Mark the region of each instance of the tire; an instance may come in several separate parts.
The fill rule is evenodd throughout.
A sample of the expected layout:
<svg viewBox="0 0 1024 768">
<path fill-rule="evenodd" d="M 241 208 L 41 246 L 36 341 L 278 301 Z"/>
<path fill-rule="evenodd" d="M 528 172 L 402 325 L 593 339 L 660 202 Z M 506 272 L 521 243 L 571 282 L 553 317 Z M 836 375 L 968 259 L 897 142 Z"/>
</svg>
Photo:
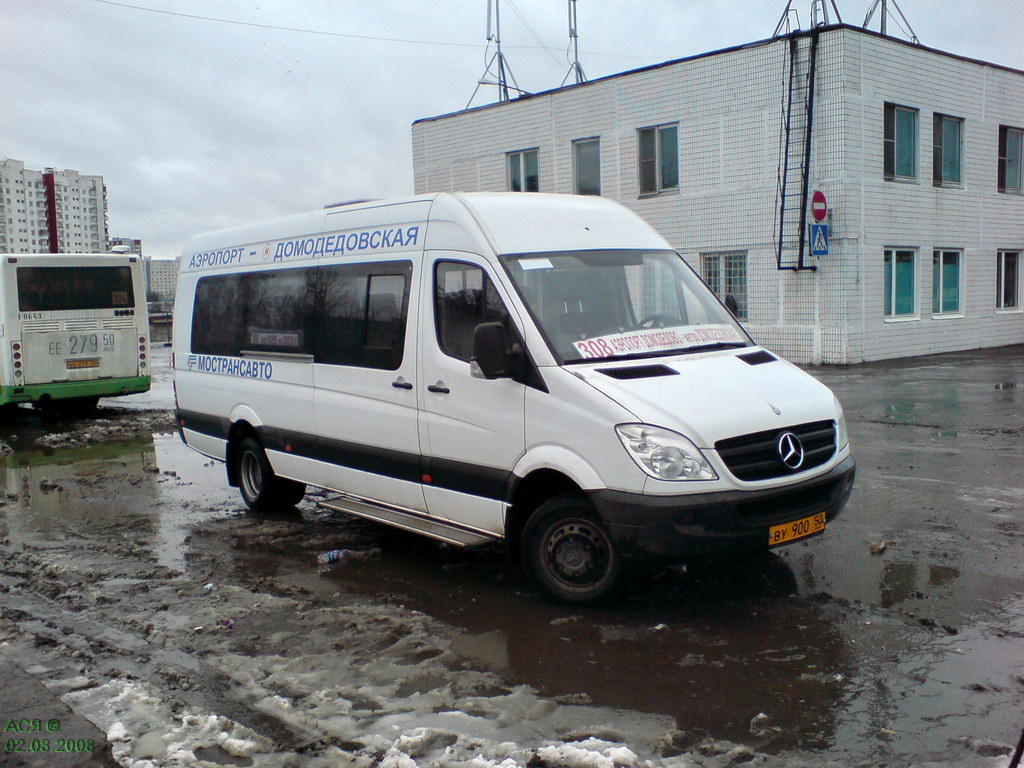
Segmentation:
<svg viewBox="0 0 1024 768">
<path fill-rule="evenodd" d="M 576 605 L 594 604 L 612 598 L 623 582 L 622 560 L 592 506 L 583 497 L 573 494 L 555 497 L 541 504 L 528 520 L 523 531 L 521 556 L 524 569 L 533 584 L 548 597 L 558 602 Z"/>
<path fill-rule="evenodd" d="M 264 450 L 257 440 L 248 436 L 240 442 L 237 452 L 237 466 L 238 486 L 243 500 L 248 508 L 254 511 L 264 512 L 293 507 L 303 498 L 306 488 L 304 484 L 275 475 Z"/>
</svg>

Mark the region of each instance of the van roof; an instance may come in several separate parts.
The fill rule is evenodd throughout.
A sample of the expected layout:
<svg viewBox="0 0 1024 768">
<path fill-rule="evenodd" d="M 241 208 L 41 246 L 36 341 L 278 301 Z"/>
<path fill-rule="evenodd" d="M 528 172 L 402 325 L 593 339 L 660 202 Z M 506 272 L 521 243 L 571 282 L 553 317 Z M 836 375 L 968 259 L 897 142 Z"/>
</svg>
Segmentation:
<svg viewBox="0 0 1024 768">
<path fill-rule="evenodd" d="M 663 249 L 672 247 L 638 216 L 616 202 L 600 197 L 537 193 L 472 193 L 436 193 L 396 199 L 356 202 L 238 228 L 199 235 L 188 242 L 184 254 L 244 253 L 246 262 L 258 252 L 266 257 L 281 241 L 298 238 L 321 238 L 325 233 L 405 225 L 424 226 L 417 247 L 478 251 L 486 247 L 496 254 L 623 248 Z M 189 259 L 182 259 L 182 272 L 191 270 Z"/>
<path fill-rule="evenodd" d="M 636 214 L 617 202 L 602 197 L 556 194 L 507 192 L 503 193 L 466 193 L 452 195 L 466 206 L 490 241 L 495 253 L 507 254 L 548 251 L 623 248 L 667 249 L 672 247 L 655 230 Z M 440 202 L 439 198 L 431 212 L 432 220 Z"/>
</svg>

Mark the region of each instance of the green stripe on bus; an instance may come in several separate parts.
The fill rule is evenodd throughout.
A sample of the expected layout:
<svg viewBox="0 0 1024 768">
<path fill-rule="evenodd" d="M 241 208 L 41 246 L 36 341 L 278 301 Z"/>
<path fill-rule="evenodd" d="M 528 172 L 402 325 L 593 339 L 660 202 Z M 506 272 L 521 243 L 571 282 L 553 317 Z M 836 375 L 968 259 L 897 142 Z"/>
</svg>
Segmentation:
<svg viewBox="0 0 1024 768">
<path fill-rule="evenodd" d="M 29 385 L 18 387 L 4 386 L 0 387 L 0 404 L 38 401 L 46 396 L 53 400 L 57 400 L 80 397 L 102 397 L 143 392 L 150 390 L 150 376 L 139 376 L 75 382 L 66 382 Z"/>
</svg>

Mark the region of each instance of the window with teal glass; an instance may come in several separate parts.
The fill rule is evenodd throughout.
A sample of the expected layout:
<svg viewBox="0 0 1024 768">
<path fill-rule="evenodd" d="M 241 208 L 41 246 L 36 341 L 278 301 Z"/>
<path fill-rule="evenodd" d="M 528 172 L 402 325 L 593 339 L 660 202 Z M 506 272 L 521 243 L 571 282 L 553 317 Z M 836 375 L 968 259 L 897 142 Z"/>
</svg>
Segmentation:
<svg viewBox="0 0 1024 768">
<path fill-rule="evenodd" d="M 515 192 L 539 192 L 539 172 L 538 149 L 520 151 L 508 153 L 509 165 L 509 190 Z"/>
<path fill-rule="evenodd" d="M 639 190 L 641 194 L 655 194 L 668 189 L 679 189 L 678 125 L 673 124 L 640 129 L 638 131 L 638 150 Z"/>
<path fill-rule="evenodd" d="M 912 316 L 915 312 L 915 251 L 908 249 L 886 249 L 884 253 L 884 317 Z"/>
<path fill-rule="evenodd" d="M 947 313 L 956 313 L 961 311 L 960 293 L 961 252 L 949 250 L 934 250 L 933 255 L 933 276 L 932 309 L 934 314 Z"/>
<path fill-rule="evenodd" d="M 933 182 L 936 186 L 949 185 L 958 185 L 962 183 L 961 167 L 962 147 L 963 119 L 935 113 L 933 121 Z"/>
<path fill-rule="evenodd" d="M 577 140 L 573 144 L 574 154 L 575 188 L 576 194 L 587 195 L 601 195 L 600 172 L 600 142 L 598 138 Z"/>
<path fill-rule="evenodd" d="M 912 180 L 917 178 L 916 158 L 917 154 L 917 110 L 892 104 L 885 104 L 884 119 L 884 177 L 890 180 Z"/>
<path fill-rule="evenodd" d="M 997 309 L 1019 309 L 1020 262 L 1021 251 L 1000 251 L 997 255 L 997 298 L 996 305 Z"/>
<path fill-rule="evenodd" d="M 1022 145 L 1024 145 L 1024 129 L 1001 125 L 999 129 L 998 182 L 998 191 L 1003 192 L 1022 193 Z"/>
</svg>

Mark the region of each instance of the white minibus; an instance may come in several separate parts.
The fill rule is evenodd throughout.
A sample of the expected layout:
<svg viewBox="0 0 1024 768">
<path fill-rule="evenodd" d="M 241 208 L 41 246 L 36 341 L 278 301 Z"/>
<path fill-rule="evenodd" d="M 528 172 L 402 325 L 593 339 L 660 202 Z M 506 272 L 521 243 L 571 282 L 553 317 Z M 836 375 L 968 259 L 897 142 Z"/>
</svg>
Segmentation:
<svg viewBox="0 0 1024 768">
<path fill-rule="evenodd" d="M 144 278 L 140 256 L 111 254 L 4 254 L 0 265 L 0 336 L 5 336 L 6 350 L 0 358 L 0 404 L 7 405 L 25 402 L 66 411 L 94 408 L 99 398 L 148 391 L 151 382 L 148 354 L 149 330 Z"/>
<path fill-rule="evenodd" d="M 332 492 L 322 505 L 467 547 L 503 539 L 541 592 L 561 602 L 592 603 L 613 594 L 631 562 L 680 562 L 700 556 L 759 550 L 803 540 L 830 527 L 850 497 L 854 471 L 842 408 L 831 392 L 808 374 L 756 345 L 724 305 L 661 236 L 626 207 L 599 197 L 513 193 L 442 194 L 342 205 L 287 219 L 198 237 L 187 245 L 181 260 L 173 343 L 177 417 L 185 444 L 226 464 L 228 481 L 254 511 L 297 504 L 309 484 Z"/>
</svg>

